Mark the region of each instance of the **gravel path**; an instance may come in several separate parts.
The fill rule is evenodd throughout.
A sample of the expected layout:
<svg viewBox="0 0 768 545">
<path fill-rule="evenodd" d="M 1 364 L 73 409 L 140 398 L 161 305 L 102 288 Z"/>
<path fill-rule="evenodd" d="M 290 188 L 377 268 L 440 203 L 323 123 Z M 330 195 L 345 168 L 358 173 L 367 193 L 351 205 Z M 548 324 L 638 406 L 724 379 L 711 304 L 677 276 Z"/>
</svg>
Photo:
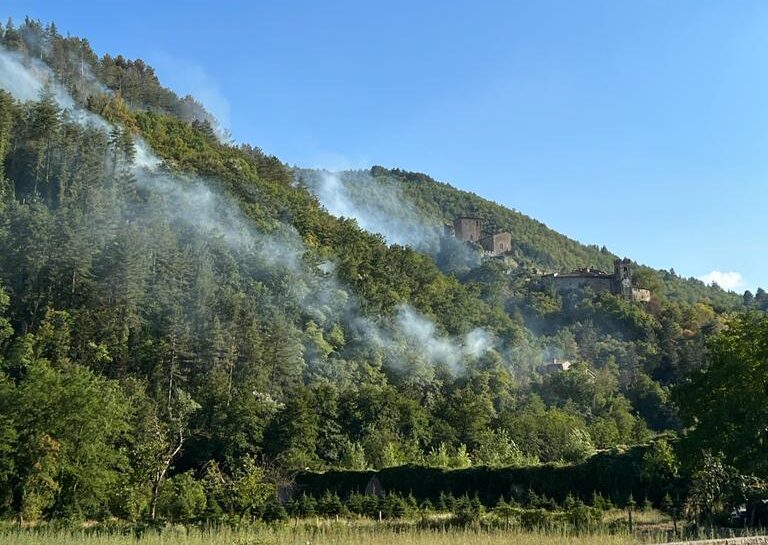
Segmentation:
<svg viewBox="0 0 768 545">
<path fill-rule="evenodd" d="M 768 536 L 756 536 L 752 537 L 727 538 L 707 540 L 691 541 L 666 543 L 666 545 L 768 545 Z"/>
</svg>

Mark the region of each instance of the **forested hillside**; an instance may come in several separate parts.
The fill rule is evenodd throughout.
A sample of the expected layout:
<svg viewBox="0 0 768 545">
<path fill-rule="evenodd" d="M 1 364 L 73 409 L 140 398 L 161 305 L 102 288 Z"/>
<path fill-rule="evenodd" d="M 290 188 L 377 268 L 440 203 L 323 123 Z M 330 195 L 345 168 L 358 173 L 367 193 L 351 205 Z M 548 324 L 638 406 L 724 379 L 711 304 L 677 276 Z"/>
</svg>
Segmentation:
<svg viewBox="0 0 768 545">
<path fill-rule="evenodd" d="M 610 252 L 608 248 L 582 244 L 550 229 L 544 224 L 517 211 L 506 208 L 473 193 L 459 190 L 447 184 L 438 182 L 424 174 L 374 166 L 366 175 L 365 183 L 395 187 L 421 216 L 442 223 L 449 223 L 455 218 L 466 214 L 483 218 L 485 228 L 489 233 L 504 231 L 512 233 L 515 259 L 522 265 L 535 270 L 550 272 L 561 272 L 579 268 L 590 267 L 611 272 L 614 258 L 621 257 Z M 641 266 L 641 278 L 661 296 L 674 300 L 692 303 L 706 301 L 720 310 L 733 310 L 741 307 L 743 299 L 740 295 L 707 285 L 695 278 L 683 278 L 670 271 L 653 269 Z M 359 173 L 342 173 L 342 179 L 359 180 Z"/>
<path fill-rule="evenodd" d="M 514 261 L 479 259 L 461 246 L 396 244 L 321 205 L 311 171 L 295 171 L 253 146 L 228 143 L 214 120 L 191 96 L 182 99 L 161 86 L 153 70 L 141 61 L 95 54 L 84 39 L 61 36 L 54 26 L 28 20 L 18 28 L 10 23 L 0 29 L 0 394 L 0 511 L 27 519 L 65 517 L 161 518 L 177 512 L 179 496 L 194 498 L 191 518 L 246 511 L 269 496 L 265 490 L 296 470 L 367 469 L 412 464 L 439 467 L 500 466 L 582 462 L 599 450 L 647 442 L 661 432 L 683 432 L 674 386 L 705 369 L 707 343 L 742 306 L 766 311 L 768 298 L 762 291 L 749 299 L 643 267 L 636 275 L 655 295 L 649 304 L 632 303 L 612 294 L 583 292 L 562 296 L 540 283 L 536 271 L 584 266 L 612 267 L 612 253 L 577 243 L 520 214 L 420 175 L 377 168 L 355 179 L 397 186 L 415 219 L 428 226 L 468 212 L 484 216 L 491 227 L 513 232 Z M 550 375 L 538 372 L 552 357 L 573 361 L 571 369 Z"/>
</svg>

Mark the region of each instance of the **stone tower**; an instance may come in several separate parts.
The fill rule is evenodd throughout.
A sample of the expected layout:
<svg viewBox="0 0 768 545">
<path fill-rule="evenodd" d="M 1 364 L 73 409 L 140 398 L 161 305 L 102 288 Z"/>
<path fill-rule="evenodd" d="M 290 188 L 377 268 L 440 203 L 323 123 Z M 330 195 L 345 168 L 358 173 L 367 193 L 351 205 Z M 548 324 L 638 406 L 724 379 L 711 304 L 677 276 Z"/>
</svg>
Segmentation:
<svg viewBox="0 0 768 545">
<path fill-rule="evenodd" d="M 482 237 L 482 219 L 475 217 L 460 217 L 454 220 L 454 229 L 455 237 L 459 240 L 466 242 L 478 243 Z"/>
<path fill-rule="evenodd" d="M 632 295 L 632 277 L 633 273 L 631 260 L 627 258 L 623 259 L 616 259 L 614 262 L 614 274 L 613 278 L 614 288 L 614 292 L 622 295 L 630 299 Z"/>
</svg>

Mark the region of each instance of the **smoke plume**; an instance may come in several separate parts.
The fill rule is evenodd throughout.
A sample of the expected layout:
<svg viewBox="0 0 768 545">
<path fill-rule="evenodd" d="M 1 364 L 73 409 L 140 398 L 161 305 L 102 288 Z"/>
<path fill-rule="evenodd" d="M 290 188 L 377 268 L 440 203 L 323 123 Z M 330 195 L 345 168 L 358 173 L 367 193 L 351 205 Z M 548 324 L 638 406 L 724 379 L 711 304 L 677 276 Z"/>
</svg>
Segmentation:
<svg viewBox="0 0 768 545">
<path fill-rule="evenodd" d="M 351 340 L 383 350 L 390 366 L 402 361 L 402 347 L 406 346 L 428 364 L 444 364 L 455 372 L 462 371 L 465 360 L 477 358 L 494 347 L 493 335 L 481 329 L 474 330 L 461 340 L 441 334 L 434 322 L 407 305 L 401 305 L 393 317 L 370 318 L 363 313 L 357 299 L 336 277 L 334 263 L 326 261 L 314 265 L 300 236 L 292 226 L 278 222 L 270 232 L 259 231 L 242 212 L 236 202 L 213 188 L 220 185 L 198 177 L 184 176 L 171 172 L 143 139 L 135 137 L 135 156 L 129 169 L 139 189 L 152 196 L 152 207 L 159 207 L 169 223 L 191 229 L 197 237 L 216 239 L 225 243 L 246 261 L 258 263 L 261 268 L 286 276 L 291 287 L 284 304 L 298 305 L 307 316 L 321 324 L 340 323 L 357 337 Z M 375 183 L 357 186 L 355 190 L 366 191 L 372 204 L 369 208 L 359 208 L 359 201 L 335 175 L 326 174 L 312 187 L 333 213 L 358 219 L 364 228 L 382 233 L 392 242 L 427 248 L 438 243 L 439 229 L 423 222 L 414 207 L 408 205 L 395 188 Z M 80 107 L 55 80 L 50 69 L 40 62 L 0 49 L 0 86 L 22 102 L 38 99 L 45 88 L 51 90 L 55 99 L 74 122 L 111 133 L 115 127 L 99 116 Z"/>
<path fill-rule="evenodd" d="M 50 92 L 57 104 L 75 121 L 83 125 L 89 125 L 106 131 L 111 127 L 103 118 L 78 106 L 66 90 L 57 82 L 52 70 L 44 63 L 36 59 L 25 57 L 0 47 L 0 88 L 4 89 L 10 93 L 18 100 L 22 102 L 39 99 L 46 92 Z"/>
<path fill-rule="evenodd" d="M 443 236 L 442 220 L 428 215 L 407 198 L 396 180 L 373 176 L 367 171 L 354 171 L 336 172 L 303 170 L 298 174 L 299 180 L 318 200 L 323 207 L 334 216 L 354 219 L 360 227 L 372 233 L 381 234 L 388 243 L 407 246 L 434 258 L 442 271 L 449 273 L 462 273 L 479 265 L 481 260 L 480 254 L 470 246 L 449 236 Z"/>
<path fill-rule="evenodd" d="M 355 219 L 360 227 L 370 232 L 382 234 L 389 244 L 406 245 L 422 251 L 433 253 L 438 250 L 441 229 L 438 221 L 426 222 L 424 216 L 403 194 L 399 187 L 393 183 L 373 178 L 368 172 L 360 171 L 336 173 L 322 171 L 315 173 L 308 173 L 302 181 L 328 211 L 335 216 Z"/>
</svg>

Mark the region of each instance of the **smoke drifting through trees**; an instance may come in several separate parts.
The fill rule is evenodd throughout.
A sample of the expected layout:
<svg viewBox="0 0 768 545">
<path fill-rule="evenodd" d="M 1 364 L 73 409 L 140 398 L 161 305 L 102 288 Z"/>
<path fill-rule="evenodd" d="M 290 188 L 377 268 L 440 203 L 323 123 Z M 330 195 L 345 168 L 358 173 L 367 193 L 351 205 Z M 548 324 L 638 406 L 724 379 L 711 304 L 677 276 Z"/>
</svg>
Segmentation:
<svg viewBox="0 0 768 545">
<path fill-rule="evenodd" d="M 31 58 L 23 58 L 17 53 L 11 52 L 0 46 L 0 88 L 4 89 L 10 93 L 18 100 L 22 102 L 39 99 L 44 92 L 51 93 L 57 104 L 69 114 L 75 122 L 85 125 L 91 125 L 104 130 L 110 128 L 109 124 L 100 117 L 79 107 L 63 87 L 57 82 L 52 70 L 42 62 Z M 91 92 L 97 93 L 107 93 L 106 89 L 102 86 L 93 82 Z"/>
<path fill-rule="evenodd" d="M 340 322 L 361 337 L 358 341 L 385 352 L 384 364 L 400 367 L 409 365 L 403 349 L 420 354 L 418 360 L 433 365 L 442 364 L 454 372 L 461 372 L 464 360 L 478 358 L 493 347 L 493 335 L 481 329 L 474 330 L 461 340 L 441 335 L 434 323 L 407 304 L 399 306 L 394 317 L 370 319 L 363 314 L 356 299 L 336 278 L 331 263 L 314 263 L 296 230 L 288 224 L 278 223 L 270 233 L 258 231 L 230 198 L 212 189 L 212 184 L 202 178 L 177 175 L 170 172 L 142 139 L 134 135 L 132 149 L 127 158 L 122 150 L 113 150 L 121 159 L 116 162 L 129 165 L 129 174 L 136 188 L 145 194 L 145 200 L 132 203 L 129 210 L 113 209 L 120 221 L 148 225 L 162 217 L 182 229 L 192 229 L 194 238 L 223 242 L 240 256 L 241 266 L 251 267 L 251 273 L 284 275 L 291 288 L 282 294 L 281 306 L 298 305 L 305 314 L 322 325 L 328 322 Z M 362 219 L 364 228 L 386 234 L 392 241 L 434 250 L 439 241 L 437 229 L 421 223 L 416 210 L 398 197 L 395 188 L 378 187 L 375 200 L 380 205 L 367 211 L 358 211 L 334 176 L 328 173 L 319 191 L 337 214 Z M 33 100 L 48 92 L 73 121 L 111 134 L 125 130 L 80 107 L 56 81 L 51 69 L 39 61 L 24 59 L 15 53 L 0 48 L 0 86 L 22 102 Z M 304 347 L 304 355 L 312 358 L 312 347 Z M 402 214 L 396 218 L 392 216 L 397 210 Z"/>
<path fill-rule="evenodd" d="M 316 173 L 307 172 L 301 179 L 330 213 L 338 217 L 354 218 L 362 228 L 374 233 L 382 234 L 389 244 L 407 245 L 416 249 L 433 253 L 438 250 L 440 231 L 436 223 L 431 225 L 424 221 L 424 217 L 403 195 L 397 186 L 373 179 L 368 173 L 363 171 L 357 172 L 337 173 L 321 171 Z"/>
<path fill-rule="evenodd" d="M 460 339 L 441 335 L 435 323 L 407 304 L 400 305 L 392 317 L 369 317 L 364 315 L 355 296 L 337 280 L 332 262 L 314 263 L 295 229 L 286 223 L 278 223 L 270 233 L 258 231 L 230 198 L 212 189 L 215 184 L 198 177 L 172 174 L 142 139 L 134 136 L 132 157 L 123 160 L 130 163 L 130 173 L 138 188 L 152 196 L 151 205 L 140 202 L 132 204 L 129 214 L 136 223 L 148 225 L 163 217 L 175 224 L 193 230 L 194 236 L 223 242 L 241 257 L 241 267 L 248 263 L 252 274 L 280 274 L 290 281 L 291 289 L 281 294 L 280 307 L 297 306 L 320 326 L 339 321 L 358 337 L 357 343 L 385 352 L 383 362 L 386 366 L 417 373 L 420 365 L 443 365 L 454 373 L 462 373 L 464 361 L 477 359 L 490 350 L 496 350 L 509 361 L 520 361 L 519 350 L 501 346 L 490 332 L 478 327 Z M 301 171 L 300 180 L 333 215 L 354 218 L 363 229 L 383 235 L 389 243 L 407 245 L 428 254 L 452 253 L 452 266 L 471 267 L 479 263 L 480 257 L 465 244 L 451 237 L 441 238 L 437 219 L 431 226 L 394 183 L 373 178 L 367 171 L 338 173 Z M 51 69 L 42 62 L 0 48 L 0 86 L 22 102 L 35 100 L 48 91 L 74 122 L 109 133 L 116 129 L 103 118 L 78 106 L 56 79 Z M 532 347 L 523 358 L 541 361 L 545 354 Z M 305 345 L 303 352 L 305 360 L 315 357 L 316 351 Z M 102 93 L 104 87 L 96 82 L 88 91 L 94 94 Z M 126 214 L 125 210 L 114 209 L 114 214 Z"/>
<path fill-rule="evenodd" d="M 416 207 L 403 193 L 395 181 L 380 177 L 374 177 L 367 171 L 334 172 L 302 170 L 296 175 L 298 179 L 332 215 L 355 219 L 359 226 L 370 232 L 382 235 L 389 244 L 404 245 L 436 258 L 442 269 L 451 272 L 457 269 L 472 268 L 480 263 L 480 255 L 467 245 L 451 237 L 443 237 L 443 225 L 439 218 L 430 217 Z"/>
</svg>

